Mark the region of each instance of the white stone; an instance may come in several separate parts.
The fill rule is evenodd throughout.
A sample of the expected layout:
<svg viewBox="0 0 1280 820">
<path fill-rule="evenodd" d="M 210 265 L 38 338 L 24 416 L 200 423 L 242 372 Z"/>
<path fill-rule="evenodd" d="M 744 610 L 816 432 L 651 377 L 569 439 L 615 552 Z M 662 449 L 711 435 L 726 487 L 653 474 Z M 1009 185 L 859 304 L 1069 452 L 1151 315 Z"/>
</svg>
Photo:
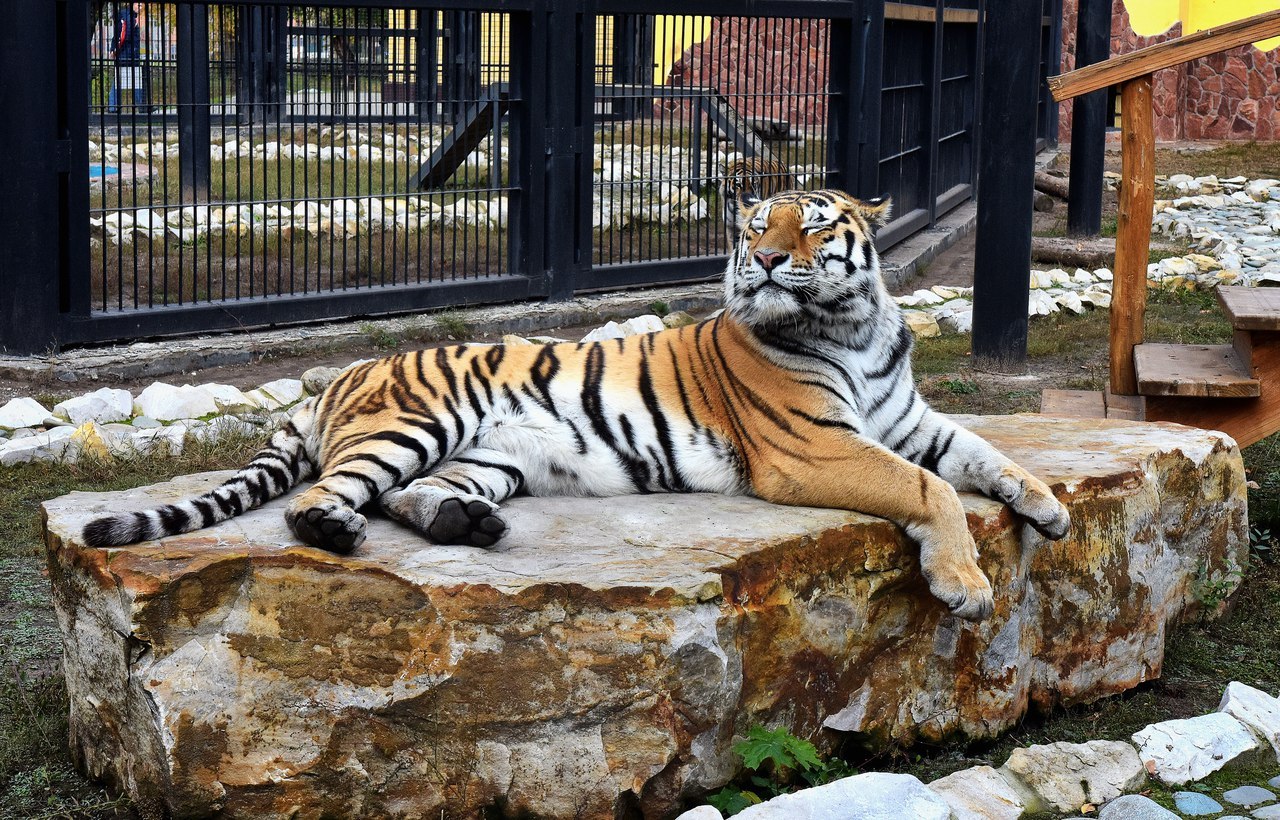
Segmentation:
<svg viewBox="0 0 1280 820">
<path fill-rule="evenodd" d="M 1229 714 L 1238 720 L 1268 742 L 1280 762 L 1280 700 L 1260 690 L 1239 682 L 1232 682 L 1227 687 L 1218 711 Z"/>
<path fill-rule="evenodd" d="M 956 820 L 1018 820 L 1024 813 L 1038 811 L 1042 808 L 1037 799 L 1031 793 L 1024 793 L 1021 784 L 1014 783 L 999 771 L 989 766 L 978 766 L 952 774 L 929 783 L 929 788 L 943 798 L 951 808 Z"/>
<path fill-rule="evenodd" d="M 873 772 L 857 775 L 820 786 L 777 797 L 746 809 L 734 816 L 743 820 L 900 820 L 905 817 L 914 820 L 951 820 L 951 810 L 946 802 L 911 775 Z"/>
<path fill-rule="evenodd" d="M 1113 280 L 1114 276 L 1113 272 L 1109 269 L 1103 268 L 1094 270 L 1093 275 L 1098 279 L 1105 282 L 1110 282 Z"/>
<path fill-rule="evenodd" d="M 1066 285 L 1070 283 L 1070 278 L 1064 270 L 1055 268 L 1047 271 L 1047 275 L 1054 286 Z"/>
<path fill-rule="evenodd" d="M 707 805 L 703 805 L 685 812 L 679 815 L 675 820 L 723 820 L 723 815 L 714 807 Z"/>
<path fill-rule="evenodd" d="M 15 438 L 0 444 L 0 466 L 8 466 L 33 461 L 61 459 L 71 444 L 71 438 L 77 428 L 66 426 L 20 438 Z"/>
<path fill-rule="evenodd" d="M 1049 806 L 1063 813 L 1078 811 L 1086 803 L 1099 804 L 1140 788 L 1146 781 L 1143 764 L 1132 746 L 1125 742 L 1096 740 L 1080 744 L 1061 742 L 1015 749 L 1003 769 L 1007 776 L 1016 777 Z"/>
<path fill-rule="evenodd" d="M 1031 290 L 1029 295 L 1028 310 L 1028 316 L 1043 315 L 1049 315 L 1053 313 L 1058 312 L 1059 308 L 1053 296 L 1043 290 Z"/>
<path fill-rule="evenodd" d="M 641 335 L 654 332 L 658 332 L 666 329 L 661 318 L 653 314 L 647 314 L 626 320 L 622 325 L 625 336 Z"/>
<path fill-rule="evenodd" d="M 246 409 L 257 405 L 248 398 L 244 392 L 231 385 L 212 383 L 201 386 L 211 394 L 219 411 L 224 412 L 240 409 Z"/>
<path fill-rule="evenodd" d="M 209 415 L 219 411 L 212 394 L 200 387 L 189 385 L 175 386 L 162 382 L 156 382 L 142 391 L 134 402 L 134 413 L 163 421 L 167 421 Z"/>
<path fill-rule="evenodd" d="M 940 285 L 936 285 L 930 289 L 934 294 L 946 300 L 954 299 L 959 295 L 959 291 L 957 288 Z"/>
<path fill-rule="evenodd" d="M 1077 268 L 1072 275 L 1072 281 L 1077 284 L 1086 285 L 1092 284 L 1094 281 L 1094 277 L 1092 273 L 1081 268 Z"/>
<path fill-rule="evenodd" d="M 255 405 L 268 410 L 272 410 L 291 405 L 300 400 L 305 394 L 303 383 L 300 379 L 279 379 L 262 385 L 255 389 L 245 393 L 246 398 Z"/>
<path fill-rule="evenodd" d="M 930 290 L 922 289 L 918 289 L 911 295 L 916 298 L 916 305 L 932 305 L 941 304 L 944 300 L 943 298 L 934 293 Z"/>
<path fill-rule="evenodd" d="M 581 342 L 589 342 L 604 341 L 612 339 L 624 338 L 626 334 L 621 325 L 614 321 L 610 321 L 604 325 L 591 331 L 582 337 Z"/>
<path fill-rule="evenodd" d="M 1032 288 L 1053 288 L 1053 280 L 1049 278 L 1047 273 L 1041 270 L 1032 270 Z"/>
<path fill-rule="evenodd" d="M 1083 314 L 1085 311 L 1080 295 L 1073 292 L 1067 291 L 1055 296 L 1055 301 L 1059 306 L 1076 314 Z"/>
<path fill-rule="evenodd" d="M 90 421 L 103 424 L 129 419 L 132 415 L 133 401 L 132 395 L 127 390 L 104 387 L 96 391 L 57 404 L 53 409 L 54 414 L 68 420 L 77 426 Z"/>
<path fill-rule="evenodd" d="M 49 411 L 34 399 L 27 397 L 13 398 L 0 409 L 0 428 L 11 430 L 42 425 L 45 419 L 50 415 Z"/>
<path fill-rule="evenodd" d="M 1245 726 L 1232 716 L 1222 712 L 1186 719 L 1165 721 L 1148 726 L 1131 736 L 1147 772 L 1169 785 L 1179 785 L 1200 779 L 1223 768 L 1239 757 L 1256 753 L 1259 749 L 1259 742 Z"/>
<path fill-rule="evenodd" d="M 301 381 L 306 392 L 313 395 L 321 393 L 342 371 L 336 367 L 317 366 L 309 369 L 303 373 Z"/>
<path fill-rule="evenodd" d="M 123 438 L 112 442 L 113 450 L 124 454 L 137 453 L 145 454 L 161 450 L 165 450 L 174 456 L 180 454 L 184 447 L 187 430 L 184 426 L 174 425 L 173 426 L 139 430 L 127 439 Z"/>
</svg>

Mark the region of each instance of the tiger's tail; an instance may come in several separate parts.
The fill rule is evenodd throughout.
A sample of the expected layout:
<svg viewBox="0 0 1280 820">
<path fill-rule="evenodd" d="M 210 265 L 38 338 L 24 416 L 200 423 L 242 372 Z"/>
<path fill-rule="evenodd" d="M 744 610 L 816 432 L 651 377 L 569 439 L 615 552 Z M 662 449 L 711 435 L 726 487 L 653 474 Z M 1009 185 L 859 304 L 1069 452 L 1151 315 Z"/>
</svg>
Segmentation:
<svg viewBox="0 0 1280 820">
<path fill-rule="evenodd" d="M 149 510 L 104 516 L 91 521 L 84 527 L 83 538 L 88 546 L 98 548 L 132 544 L 201 529 L 244 513 L 286 493 L 300 481 L 314 477 L 315 470 L 305 446 L 312 419 L 312 403 L 308 403 L 284 425 L 244 468 L 215 489 L 200 496 Z"/>
</svg>

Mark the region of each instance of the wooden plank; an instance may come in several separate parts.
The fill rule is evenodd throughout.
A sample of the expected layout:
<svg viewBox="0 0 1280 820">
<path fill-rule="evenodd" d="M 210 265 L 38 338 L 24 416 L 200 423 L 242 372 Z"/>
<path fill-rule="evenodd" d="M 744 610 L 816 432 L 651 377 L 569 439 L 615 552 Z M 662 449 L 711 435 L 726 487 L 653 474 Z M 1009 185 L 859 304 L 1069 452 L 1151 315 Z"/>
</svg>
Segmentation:
<svg viewBox="0 0 1280 820">
<path fill-rule="evenodd" d="M 1235 286 L 1217 287 L 1218 298 L 1233 328 L 1239 330 L 1280 331 L 1280 288 L 1250 288 Z"/>
<path fill-rule="evenodd" d="M 1046 389 L 1042 391 L 1042 397 L 1040 413 L 1044 415 L 1067 418 L 1106 418 L 1106 410 L 1103 393 L 1099 391 L 1069 390 Z"/>
<path fill-rule="evenodd" d="M 1213 398 L 1244 398 L 1260 396 L 1260 383 L 1240 361 L 1232 345 L 1188 345 L 1144 344 L 1138 346 L 1134 352 L 1139 391 L 1146 396 L 1193 396 Z"/>
<path fill-rule="evenodd" d="M 1112 303 L 1110 309 L 1110 390 L 1116 395 L 1133 395 L 1138 392 L 1133 359 L 1133 348 L 1143 342 L 1147 283 L 1147 271 L 1154 202 L 1154 148 L 1152 79 L 1149 74 L 1127 81 L 1122 88 L 1122 185 L 1120 190 Z"/>
<path fill-rule="evenodd" d="M 936 19 L 936 9 L 931 6 L 920 6 L 902 3 L 890 2 L 884 4 L 884 19 L 934 23 Z M 943 9 L 943 23 L 954 23 L 975 24 L 980 20 L 978 10 L 960 9 Z"/>
<path fill-rule="evenodd" d="M 1142 421 L 1146 419 L 1146 396 L 1120 396 L 1114 395 L 1107 391 L 1104 396 L 1106 407 L 1106 417 L 1110 419 L 1119 419 L 1133 421 Z"/>
<path fill-rule="evenodd" d="M 1059 102 L 1096 90 L 1132 80 L 1155 71 L 1239 46 L 1263 40 L 1280 35 L 1280 9 L 1271 11 L 1177 38 L 1050 78 L 1048 82 L 1055 101 Z"/>
<path fill-rule="evenodd" d="M 1257 331 L 1252 334 L 1254 372 L 1264 385 L 1259 398 L 1206 400 L 1202 398 L 1174 397 L 1151 397 L 1147 399 L 1147 420 L 1152 421 L 1170 421 L 1208 429 L 1220 430 L 1233 437 L 1241 447 L 1248 446 L 1280 430 L 1280 333 Z"/>
</svg>

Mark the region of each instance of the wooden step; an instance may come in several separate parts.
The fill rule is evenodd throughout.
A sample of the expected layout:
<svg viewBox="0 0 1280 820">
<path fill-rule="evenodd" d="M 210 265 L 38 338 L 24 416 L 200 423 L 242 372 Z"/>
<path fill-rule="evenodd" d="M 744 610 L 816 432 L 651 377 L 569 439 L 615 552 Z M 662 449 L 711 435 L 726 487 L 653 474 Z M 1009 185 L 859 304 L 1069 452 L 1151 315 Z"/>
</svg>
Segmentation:
<svg viewBox="0 0 1280 820">
<path fill-rule="evenodd" d="M 1240 360 L 1232 345 L 1189 345 L 1143 344 L 1134 347 L 1134 357 L 1139 393 L 1145 396 L 1178 396 L 1224 398 L 1240 398 L 1260 396 L 1260 383 Z"/>
<path fill-rule="evenodd" d="M 1042 393 L 1041 415 L 1067 418 L 1102 418 L 1145 421 L 1145 398 L 1141 396 L 1117 396 L 1108 391 L 1068 390 L 1044 389 Z"/>
<path fill-rule="evenodd" d="M 1239 330 L 1262 331 L 1280 331 L 1280 288 L 1226 286 L 1216 288 L 1218 298 L 1233 328 Z"/>
</svg>

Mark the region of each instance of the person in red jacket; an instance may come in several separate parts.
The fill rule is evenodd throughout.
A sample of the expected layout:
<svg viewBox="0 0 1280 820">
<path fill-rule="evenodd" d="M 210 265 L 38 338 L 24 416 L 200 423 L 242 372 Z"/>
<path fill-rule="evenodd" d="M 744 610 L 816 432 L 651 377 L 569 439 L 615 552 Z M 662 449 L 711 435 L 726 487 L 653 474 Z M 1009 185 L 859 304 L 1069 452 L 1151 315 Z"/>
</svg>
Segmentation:
<svg viewBox="0 0 1280 820">
<path fill-rule="evenodd" d="M 131 90 L 135 109 L 143 108 L 144 92 L 141 59 L 141 22 L 142 3 L 120 4 L 115 15 L 115 24 L 110 53 L 116 64 L 115 81 L 109 93 L 108 112 L 114 114 L 119 111 L 120 90 Z"/>
</svg>

